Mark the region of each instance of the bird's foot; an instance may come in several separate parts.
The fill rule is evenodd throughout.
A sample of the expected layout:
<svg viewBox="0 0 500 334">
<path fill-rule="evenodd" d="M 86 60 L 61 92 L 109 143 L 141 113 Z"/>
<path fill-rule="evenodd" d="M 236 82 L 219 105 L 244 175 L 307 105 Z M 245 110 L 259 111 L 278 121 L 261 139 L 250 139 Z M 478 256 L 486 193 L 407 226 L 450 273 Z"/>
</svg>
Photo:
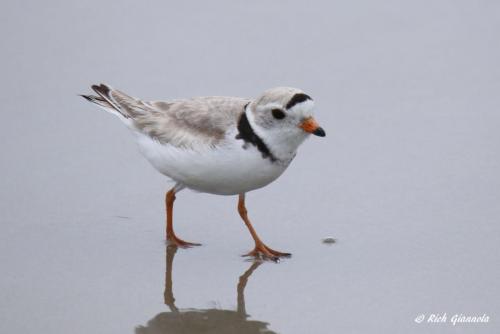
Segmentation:
<svg viewBox="0 0 500 334">
<path fill-rule="evenodd" d="M 262 243 L 258 243 L 260 244 L 256 244 L 254 249 L 248 253 L 242 256 L 247 256 L 256 258 L 260 258 L 269 259 L 275 261 L 279 261 L 280 257 L 290 257 L 291 253 L 282 252 L 274 250 Z"/>
<path fill-rule="evenodd" d="M 194 243 L 185 241 L 181 239 L 174 235 L 170 235 L 168 236 L 167 237 L 167 244 L 170 246 L 174 246 L 184 248 L 189 248 L 195 246 L 201 246 L 201 244 L 199 243 Z"/>
</svg>

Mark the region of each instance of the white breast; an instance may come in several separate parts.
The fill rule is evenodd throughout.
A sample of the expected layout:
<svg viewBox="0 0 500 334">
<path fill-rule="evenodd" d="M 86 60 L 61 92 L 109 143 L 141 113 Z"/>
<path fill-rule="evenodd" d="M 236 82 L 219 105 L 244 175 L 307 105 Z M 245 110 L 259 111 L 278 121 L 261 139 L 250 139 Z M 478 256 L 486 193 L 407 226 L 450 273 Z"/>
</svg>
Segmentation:
<svg viewBox="0 0 500 334">
<path fill-rule="evenodd" d="M 244 141 L 234 139 L 236 132 L 227 135 L 228 140 L 215 148 L 206 146 L 195 149 L 187 149 L 179 148 L 166 144 L 161 144 L 148 136 L 138 133 L 137 140 L 142 153 L 158 171 L 193 190 L 222 195 L 233 195 L 250 191 L 267 185 L 280 176 L 290 163 L 271 162 L 270 158 L 263 158 L 261 153 L 252 145 L 248 144 L 243 149 Z"/>
</svg>

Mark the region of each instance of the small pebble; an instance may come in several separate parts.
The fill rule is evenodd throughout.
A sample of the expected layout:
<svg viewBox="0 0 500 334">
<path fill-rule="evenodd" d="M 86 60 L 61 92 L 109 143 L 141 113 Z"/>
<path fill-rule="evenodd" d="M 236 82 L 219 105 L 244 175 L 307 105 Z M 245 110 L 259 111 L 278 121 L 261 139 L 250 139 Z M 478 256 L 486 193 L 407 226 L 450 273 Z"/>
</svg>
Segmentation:
<svg viewBox="0 0 500 334">
<path fill-rule="evenodd" d="M 325 244 L 332 244 L 336 242 L 336 240 L 332 237 L 327 237 L 323 239 L 322 238 L 322 242 Z"/>
</svg>

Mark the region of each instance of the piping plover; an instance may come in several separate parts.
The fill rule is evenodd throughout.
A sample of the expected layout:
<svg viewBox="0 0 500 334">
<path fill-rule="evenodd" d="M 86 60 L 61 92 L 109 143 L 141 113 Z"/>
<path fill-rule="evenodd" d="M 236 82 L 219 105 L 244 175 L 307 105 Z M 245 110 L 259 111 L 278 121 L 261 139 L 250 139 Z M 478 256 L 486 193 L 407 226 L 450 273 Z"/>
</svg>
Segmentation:
<svg viewBox="0 0 500 334">
<path fill-rule="evenodd" d="M 117 116 L 134 134 L 143 155 L 158 171 L 175 181 L 175 186 L 166 193 L 166 239 L 171 244 L 183 247 L 199 245 L 185 241 L 177 237 L 173 228 L 173 205 L 176 193 L 185 188 L 218 195 L 239 195 L 238 212 L 245 223 L 255 242 L 255 248 L 246 255 L 274 258 L 291 254 L 274 250 L 264 244 L 258 236 L 250 222 L 245 205 L 245 193 L 265 186 L 278 178 L 285 170 L 294 158 L 299 145 L 311 134 L 324 138 L 325 132 L 317 123 L 313 117 L 314 101 L 307 95 L 297 88 L 279 87 L 270 89 L 254 100 L 244 98 L 212 96 L 180 100 L 148 102 L 134 98 L 107 85 L 102 84 L 91 86 L 97 95 L 81 95 L 86 99 Z"/>
</svg>

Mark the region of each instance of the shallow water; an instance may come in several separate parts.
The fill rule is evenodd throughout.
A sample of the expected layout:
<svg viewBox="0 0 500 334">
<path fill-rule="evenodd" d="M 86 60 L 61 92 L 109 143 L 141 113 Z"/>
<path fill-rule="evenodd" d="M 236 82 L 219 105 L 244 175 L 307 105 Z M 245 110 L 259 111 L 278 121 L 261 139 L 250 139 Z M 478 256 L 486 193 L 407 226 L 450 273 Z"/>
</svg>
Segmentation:
<svg viewBox="0 0 500 334">
<path fill-rule="evenodd" d="M 118 7 L 108 3 L 88 1 L 76 4 L 20 2 L 3 7 L 0 33 L 4 46 L 1 55 L 2 116 L 0 182 L 0 333 L 381 333 L 498 333 L 499 329 L 500 161 L 500 81 L 498 36 L 500 12 L 499 4 L 437 1 L 430 4 L 351 2 L 307 6 L 300 2 L 238 4 L 229 2 L 166 5 L 158 2 L 151 7 L 129 1 Z M 318 120 L 328 137 L 308 139 L 286 173 L 269 187 L 247 194 L 247 209 L 258 233 L 269 246 L 294 255 L 280 262 L 253 262 L 240 256 L 252 248 L 252 241 L 236 210 L 237 198 L 181 191 L 175 204 L 175 226 L 178 236 L 204 245 L 190 249 L 169 250 L 164 243 L 164 194 L 170 185 L 137 152 L 132 137 L 115 118 L 93 107 L 78 96 L 99 80 L 146 99 L 209 95 L 254 96 L 272 85 L 299 86 L 316 99 Z M 489 323 L 451 324 L 453 315 L 489 315 Z M 427 323 L 428 316 L 446 314 L 446 323 Z M 426 315 L 423 323 L 414 322 L 420 314 Z"/>
</svg>

